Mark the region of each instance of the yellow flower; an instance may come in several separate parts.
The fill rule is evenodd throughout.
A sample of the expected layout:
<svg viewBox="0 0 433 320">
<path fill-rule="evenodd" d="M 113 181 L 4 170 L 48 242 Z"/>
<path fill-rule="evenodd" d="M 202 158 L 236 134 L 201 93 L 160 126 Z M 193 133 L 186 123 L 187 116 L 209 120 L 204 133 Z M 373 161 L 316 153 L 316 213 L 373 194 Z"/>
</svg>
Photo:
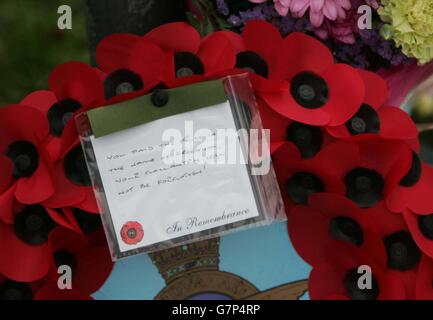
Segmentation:
<svg viewBox="0 0 433 320">
<path fill-rule="evenodd" d="M 420 64 L 424 64 L 433 60 L 433 0 L 382 0 L 382 5 L 378 11 L 381 18 L 386 24 L 382 28 L 381 33 L 384 38 L 394 40 L 397 46 L 400 47 L 405 55 L 416 58 Z"/>
</svg>

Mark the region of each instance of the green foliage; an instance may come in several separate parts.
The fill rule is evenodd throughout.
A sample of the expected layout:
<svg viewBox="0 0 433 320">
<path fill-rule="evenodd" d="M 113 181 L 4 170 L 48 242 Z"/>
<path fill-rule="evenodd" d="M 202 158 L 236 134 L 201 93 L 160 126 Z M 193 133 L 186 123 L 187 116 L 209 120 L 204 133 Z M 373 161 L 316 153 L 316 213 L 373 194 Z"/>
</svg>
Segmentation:
<svg viewBox="0 0 433 320">
<path fill-rule="evenodd" d="M 84 0 L 51 0 L 47 1 L 23 0 L 1 0 L 0 5 L 0 105 L 15 103 L 19 102 L 24 96 L 34 90 L 47 88 L 47 80 L 49 73 L 56 65 L 73 60 L 87 62 L 89 61 L 85 27 Z M 59 17 L 57 13 L 58 7 L 63 4 L 70 5 L 72 9 L 72 30 L 58 30 L 57 21 Z"/>
</svg>

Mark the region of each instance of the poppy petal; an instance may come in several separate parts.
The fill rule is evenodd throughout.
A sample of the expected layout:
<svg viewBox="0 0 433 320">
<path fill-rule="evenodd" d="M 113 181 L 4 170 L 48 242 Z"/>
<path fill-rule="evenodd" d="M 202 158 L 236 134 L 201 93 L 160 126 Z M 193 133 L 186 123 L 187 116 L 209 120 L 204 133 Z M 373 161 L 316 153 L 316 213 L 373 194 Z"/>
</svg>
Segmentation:
<svg viewBox="0 0 433 320">
<path fill-rule="evenodd" d="M 205 68 L 205 73 L 212 73 L 233 68 L 236 62 L 235 52 L 232 46 L 230 41 L 223 35 L 218 33 L 214 33 L 202 40 L 202 43 L 198 52 L 198 56 L 203 64 Z"/>
<path fill-rule="evenodd" d="M 150 40 L 156 44 L 165 51 L 171 51 L 180 52 L 184 51 L 193 53 L 197 53 L 200 46 L 200 36 L 194 28 L 188 24 L 183 22 L 174 22 L 172 23 L 165 24 L 154 29 L 149 32 L 144 36 L 146 39 Z"/>
<path fill-rule="evenodd" d="M 48 165 L 44 161 L 40 161 L 38 168 L 31 178 L 21 178 L 17 183 L 17 187 L 15 195 L 18 201 L 24 204 L 34 204 L 46 200 L 54 194 L 54 187 L 50 170 Z"/>
<path fill-rule="evenodd" d="M 238 53 L 244 51 L 245 51 L 245 45 L 243 40 L 241 36 L 237 33 L 230 31 L 225 30 L 216 32 L 226 37 L 230 42 L 236 53 Z"/>
<path fill-rule="evenodd" d="M 0 155 L 0 169 L 1 167 L 0 174 L 0 194 L 4 191 L 10 186 L 13 172 L 13 164 L 11 160 L 7 157 L 1 154 Z"/>
<path fill-rule="evenodd" d="M 62 139 L 60 139 L 56 137 L 52 137 L 46 144 L 45 147 L 50 158 L 53 162 L 59 159 L 61 150 Z"/>
<path fill-rule="evenodd" d="M 44 115 L 39 111 L 33 108 L 20 105 L 10 105 L 0 109 L 0 130 L 5 130 L 15 135 L 14 138 L 26 139 L 32 142 L 36 142 L 34 136 L 42 142 L 48 134 L 49 130 L 48 122 Z"/>
<path fill-rule="evenodd" d="M 103 39 L 98 45 L 96 51 L 96 60 L 99 67 L 108 74 L 115 71 L 126 69 L 139 74 L 143 82 L 145 87 L 150 86 L 154 86 L 161 81 L 162 75 L 162 71 L 166 69 L 165 62 L 165 56 L 160 48 L 151 42 L 137 36 L 129 34 L 113 34 Z"/>
<path fill-rule="evenodd" d="M 74 287 L 81 292 L 87 294 L 91 294 L 97 291 L 104 283 L 108 278 L 112 270 L 113 266 L 110 254 L 106 246 L 93 246 L 81 251 L 77 256 L 77 268 L 74 279 Z"/>
<path fill-rule="evenodd" d="M 416 282 L 416 298 L 422 300 L 433 300 L 433 290 L 432 286 L 433 280 L 433 261 L 430 257 L 423 256 L 421 259 Z"/>
<path fill-rule="evenodd" d="M 295 206 L 288 214 L 288 218 L 290 222 L 288 225 L 289 235 L 295 249 L 304 260 L 311 265 L 315 265 L 315 262 L 326 260 L 326 253 L 322 250 L 317 250 L 322 248 L 322 246 L 326 246 L 326 241 L 329 243 L 332 239 L 328 236 L 329 224 L 326 218 L 319 212 L 306 206 Z"/>
<path fill-rule="evenodd" d="M 59 208 L 73 205 L 80 202 L 84 201 L 86 193 L 85 188 L 76 185 L 69 181 L 65 175 L 62 161 L 61 161 L 55 165 L 53 171 L 53 177 L 55 192 L 50 198 L 44 201 L 44 205 L 51 208 Z"/>
<path fill-rule="evenodd" d="M 46 115 L 49 109 L 58 101 L 56 96 L 53 92 L 46 90 L 39 90 L 31 93 L 24 98 L 20 103 L 21 104 L 30 107 L 34 108 L 40 111 L 45 115 Z"/>
<path fill-rule="evenodd" d="M 309 71 L 320 75 L 333 65 L 334 59 L 332 54 L 326 45 L 315 39 L 302 33 L 295 32 L 288 35 L 284 41 L 285 50 L 285 56 L 284 58 L 291 62 L 296 61 L 296 63 L 290 63 L 287 75 L 287 79 L 292 79 L 297 74 L 301 72 Z"/>
<path fill-rule="evenodd" d="M 376 230 L 382 237 L 387 236 L 398 231 L 405 230 L 407 229 L 405 222 L 401 214 L 392 212 L 388 210 L 383 200 L 373 207 L 365 209 L 364 210 L 365 215 L 375 224 Z"/>
<path fill-rule="evenodd" d="M 261 92 L 261 96 L 266 103 L 277 112 L 283 116 L 289 119 L 303 123 L 311 125 L 316 125 L 318 126 L 328 124 L 330 120 L 330 116 L 323 108 L 315 109 L 307 109 L 302 107 L 296 103 L 291 94 L 289 89 L 284 91 L 272 92 Z"/>
<path fill-rule="evenodd" d="M 271 108 L 258 96 L 257 103 L 261 117 L 262 123 L 264 128 L 270 129 L 270 142 L 277 142 L 286 141 L 287 137 L 287 130 L 288 126 L 292 123 L 292 121 L 283 116 L 276 112 Z"/>
<path fill-rule="evenodd" d="M 59 156 L 58 158 L 57 156 L 56 161 L 59 157 L 63 158 L 71 149 L 72 148 L 80 143 L 76 125 L 74 121 L 71 121 L 66 124 L 60 143 Z"/>
<path fill-rule="evenodd" d="M 314 158 L 306 160 L 310 167 L 314 168 L 316 171 L 331 174 L 337 176 L 341 178 L 355 165 L 360 162 L 360 152 L 358 148 L 355 144 L 349 142 L 341 141 L 336 141 L 325 146 Z"/>
<path fill-rule="evenodd" d="M 419 220 L 422 216 L 415 214 L 408 210 L 403 211 L 403 216 L 406 222 L 412 236 L 415 241 L 421 250 L 427 255 L 431 258 L 433 258 L 433 240 L 425 237 L 422 233 L 420 229 L 420 225 Z"/>
<path fill-rule="evenodd" d="M 79 252 L 81 250 L 85 249 L 88 242 L 85 237 L 81 234 L 74 231 L 68 228 L 58 227 L 51 232 L 49 236 L 49 242 L 51 246 L 52 252 L 56 252 L 58 250 L 65 249 L 73 253 Z"/>
<path fill-rule="evenodd" d="M 270 78 L 278 80 L 283 80 L 286 72 L 288 60 L 282 53 L 284 49 L 283 44 L 283 40 L 279 31 L 271 23 L 260 20 L 256 20 L 247 23 L 244 28 L 242 35 L 245 45 L 246 50 L 255 52 L 263 59 L 266 61 Z"/>
<path fill-rule="evenodd" d="M 387 101 L 389 92 L 388 91 L 388 86 L 386 82 L 382 77 L 375 73 L 359 69 L 359 71 L 364 81 L 365 89 L 365 94 L 364 103 L 377 110 L 380 107 Z"/>
<path fill-rule="evenodd" d="M 342 125 L 356 113 L 363 102 L 365 94 L 365 90 L 364 83 L 359 73 L 353 68 L 347 65 L 341 64 L 336 64 L 323 73 L 323 77 L 329 85 L 330 95 L 328 103 L 323 106 L 322 110 L 330 114 L 329 125 L 334 126 Z"/>
<path fill-rule="evenodd" d="M 36 246 L 29 245 L 18 239 L 13 230 L 13 226 L 6 225 L 0 222 L 0 252 L 2 253 L 2 257 L 0 260 L 0 272 L 7 277 L 13 280 L 23 282 L 29 282 L 37 280 L 45 276 L 49 270 L 50 264 L 50 253 L 49 246 L 45 244 Z"/>
<path fill-rule="evenodd" d="M 49 76 L 48 81 L 50 89 L 54 92 L 59 100 L 72 98 L 79 101 L 83 106 L 95 101 L 103 101 L 103 86 L 97 74 L 91 66 L 80 62 L 67 62 L 56 67 Z"/>
<path fill-rule="evenodd" d="M 409 169 L 412 157 L 412 153 L 406 144 L 398 140 L 387 140 L 374 138 L 376 139 L 363 140 L 356 143 L 360 150 L 362 157 L 362 166 L 368 168 L 373 169 L 381 174 L 386 181 L 386 189 L 393 188 Z"/>
<path fill-rule="evenodd" d="M 48 213 L 53 220 L 59 225 L 71 230 L 73 230 L 77 232 L 80 232 L 80 228 L 79 227 L 77 228 L 72 224 L 64 214 L 56 210 L 48 208 L 45 208 Z M 50 236 L 55 231 L 57 230 L 54 230 L 54 231 L 50 233 Z"/>
<path fill-rule="evenodd" d="M 9 189 L 2 193 L 0 193 L 0 208 L 2 208 L 0 212 L 0 218 L 5 222 L 9 224 L 13 224 L 14 215 L 14 211 L 15 193 L 17 185 L 15 182 L 14 186 L 13 184 Z"/>
<path fill-rule="evenodd" d="M 381 127 L 380 132 L 383 137 L 390 139 L 398 139 L 407 140 L 416 139 L 418 136 L 418 130 L 415 124 L 412 120 L 408 114 L 399 108 L 393 107 L 385 107 L 379 109 L 378 113 L 381 120 Z"/>
<path fill-rule="evenodd" d="M 120 69 L 124 68 L 128 63 L 135 49 L 139 44 L 142 40 L 139 36 L 131 34 L 123 33 L 119 33 L 117 34 L 113 34 L 101 40 L 97 46 L 96 51 L 96 62 L 100 69 L 107 73 Z"/>
<path fill-rule="evenodd" d="M 398 186 L 388 195 L 386 202 L 389 209 L 394 212 L 401 212 L 407 208 L 416 213 L 421 214 L 427 212 L 433 212 L 433 203 L 427 195 L 433 194 L 433 168 L 432 168 L 426 164 L 422 164 L 422 173 L 421 178 L 416 185 L 409 187 Z"/>
<path fill-rule="evenodd" d="M 88 212 L 97 213 L 99 213 L 99 209 L 93 190 L 91 187 L 87 187 L 85 200 L 75 205 L 76 207 Z"/>
</svg>

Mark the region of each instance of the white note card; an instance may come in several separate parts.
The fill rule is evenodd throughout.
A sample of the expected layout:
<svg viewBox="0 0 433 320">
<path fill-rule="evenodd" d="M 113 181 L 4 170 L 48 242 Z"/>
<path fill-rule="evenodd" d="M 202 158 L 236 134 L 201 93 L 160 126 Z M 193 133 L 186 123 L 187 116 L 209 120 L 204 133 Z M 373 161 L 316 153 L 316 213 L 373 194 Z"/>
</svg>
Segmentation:
<svg viewBox="0 0 433 320">
<path fill-rule="evenodd" d="M 192 123 L 195 131 L 202 128 L 209 129 L 215 139 L 219 139 L 216 133 L 220 129 L 237 129 L 229 102 L 224 103 L 168 117 L 98 138 L 92 136 L 91 140 L 119 248 L 123 252 L 163 242 L 172 239 L 227 225 L 259 216 L 254 190 L 245 163 L 238 161 L 234 164 L 220 163 L 209 164 L 186 160 L 175 165 L 166 163 L 163 158 L 163 151 L 168 142 L 163 140 L 163 134 L 168 129 L 175 129 L 184 134 L 183 141 L 192 141 L 196 144 L 195 137 L 188 134 L 185 129 L 186 122 Z M 217 148 L 202 144 L 202 150 L 206 150 L 212 158 L 225 157 Z M 236 139 L 237 149 L 243 157 L 239 139 Z"/>
</svg>

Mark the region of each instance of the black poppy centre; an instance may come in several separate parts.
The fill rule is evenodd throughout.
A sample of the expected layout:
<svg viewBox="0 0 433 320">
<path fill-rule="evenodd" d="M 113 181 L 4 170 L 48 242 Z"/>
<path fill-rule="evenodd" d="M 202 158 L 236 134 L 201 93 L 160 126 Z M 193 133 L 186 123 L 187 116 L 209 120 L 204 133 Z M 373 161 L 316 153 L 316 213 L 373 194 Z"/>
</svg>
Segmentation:
<svg viewBox="0 0 433 320">
<path fill-rule="evenodd" d="M 176 78 L 180 78 L 189 76 L 198 75 L 204 75 L 205 71 L 203 64 L 199 58 L 195 55 L 189 52 L 176 52 L 174 56 L 174 60 L 175 74 Z"/>
<path fill-rule="evenodd" d="M 56 250 L 53 254 L 54 261 L 57 267 L 64 266 L 69 266 L 73 272 L 74 271 L 75 271 L 77 267 L 77 260 L 74 254 L 68 250 L 64 249 Z"/>
<path fill-rule="evenodd" d="M 412 159 L 411 166 L 407 173 L 401 180 L 399 184 L 404 187 L 411 187 L 418 183 L 421 177 L 422 173 L 422 163 L 418 154 L 412 151 Z"/>
<path fill-rule="evenodd" d="M 37 169 L 39 165 L 39 154 L 38 150 L 34 144 L 30 142 L 26 141 L 17 141 L 11 144 L 10 144 L 6 152 L 6 156 L 10 158 L 13 163 L 13 177 L 16 179 L 28 177 L 31 177 Z"/>
<path fill-rule="evenodd" d="M 73 214 L 75 218 L 83 233 L 87 235 L 92 233 L 96 231 L 102 226 L 101 219 L 99 214 L 90 213 L 85 211 L 78 208 L 74 208 L 73 210 Z"/>
<path fill-rule="evenodd" d="M 245 51 L 237 54 L 235 67 L 238 68 L 243 69 L 252 73 L 260 76 L 264 78 L 268 78 L 268 72 L 269 74 L 268 66 L 267 62 L 258 54 L 252 51 Z"/>
<path fill-rule="evenodd" d="M 81 105 L 79 102 L 73 99 L 65 99 L 59 101 L 53 105 L 51 107 L 48 111 L 47 116 L 50 127 L 50 133 L 54 136 L 59 137 L 61 136 L 66 125 L 73 116 L 76 111 L 80 109 Z"/>
<path fill-rule="evenodd" d="M 314 193 L 321 192 L 325 192 L 325 187 L 323 183 L 320 178 L 310 173 L 302 172 L 297 172 L 292 177 L 287 180 L 285 185 L 285 189 L 288 195 L 294 203 L 299 204 L 307 204 L 309 196 Z"/>
<path fill-rule="evenodd" d="M 40 205 L 30 205 L 32 206 L 27 206 L 20 212 L 15 216 L 14 223 L 14 229 L 16 236 L 26 243 L 32 245 L 39 245 L 43 244 L 47 242 L 49 233 L 52 231 L 56 224 L 49 215 L 45 208 Z"/>
<path fill-rule="evenodd" d="M 90 186 L 91 182 L 88 170 L 86 165 L 85 158 L 82 148 L 79 145 L 70 151 L 66 156 L 64 162 L 64 170 L 67 178 L 73 183 L 79 186 Z"/>
<path fill-rule="evenodd" d="M 368 134 L 366 133 L 374 134 L 380 132 L 380 119 L 377 112 L 370 106 L 364 103 L 357 112 L 351 119 L 346 122 L 346 127 L 351 135 Z"/>
<path fill-rule="evenodd" d="M 364 273 L 358 273 L 358 270 L 356 268 L 348 270 L 343 280 L 343 285 L 346 290 L 348 297 L 353 300 L 376 300 L 379 296 L 379 285 L 374 275 L 372 275 L 371 282 L 371 286 L 363 288 L 359 286 L 359 282 L 360 278 Z"/>
<path fill-rule="evenodd" d="M 121 69 L 113 72 L 107 76 L 104 82 L 104 86 L 105 98 L 109 99 L 113 97 L 129 93 L 139 90 L 143 89 L 144 87 L 143 81 L 139 75 L 129 70 L 125 69 Z"/>
<path fill-rule="evenodd" d="M 137 230 L 134 228 L 129 228 L 127 231 L 127 236 L 131 239 L 135 239 L 137 236 Z"/>
<path fill-rule="evenodd" d="M 384 243 L 386 248 L 387 254 L 387 264 L 389 268 L 396 270 L 402 271 L 406 271 L 411 269 L 415 267 L 418 263 L 420 259 L 421 255 L 420 251 L 409 232 L 403 231 L 398 231 L 384 238 Z"/>
<path fill-rule="evenodd" d="M 28 284 L 14 281 L 12 280 L 8 280 L 0 285 L 0 300 L 12 301 L 25 300 L 33 300 L 33 292 L 31 288 Z"/>
<path fill-rule="evenodd" d="M 288 126 L 287 131 L 287 140 L 293 142 L 297 147 L 301 153 L 303 158 L 308 158 L 312 157 L 319 152 L 321 148 L 323 143 L 323 139 L 322 130 L 318 127 L 308 125 L 297 122 L 295 122 Z"/>
<path fill-rule="evenodd" d="M 384 181 L 382 176 L 374 170 L 363 168 L 356 168 L 351 171 L 345 176 L 344 181 L 346 188 L 346 196 L 357 204 L 362 208 L 366 208 L 374 206 L 375 204 L 383 198 Z"/>
<path fill-rule="evenodd" d="M 331 235 L 333 239 L 347 242 L 359 247 L 362 245 L 364 238 L 362 229 L 358 223 L 354 219 L 347 217 L 339 216 L 341 217 L 335 217 L 331 219 L 330 224 L 330 229 Z"/>
<path fill-rule="evenodd" d="M 430 215 L 419 215 L 418 218 L 418 226 L 420 230 L 420 231 L 424 237 L 430 240 L 433 240 L 433 214 L 428 214 Z"/>
<path fill-rule="evenodd" d="M 295 101 L 300 105 L 305 108 L 310 109 L 314 109 L 322 107 L 328 102 L 329 98 L 329 89 L 328 85 L 325 80 L 321 77 L 313 73 L 307 72 L 297 74 L 292 80 L 291 83 L 291 94 Z"/>
</svg>

